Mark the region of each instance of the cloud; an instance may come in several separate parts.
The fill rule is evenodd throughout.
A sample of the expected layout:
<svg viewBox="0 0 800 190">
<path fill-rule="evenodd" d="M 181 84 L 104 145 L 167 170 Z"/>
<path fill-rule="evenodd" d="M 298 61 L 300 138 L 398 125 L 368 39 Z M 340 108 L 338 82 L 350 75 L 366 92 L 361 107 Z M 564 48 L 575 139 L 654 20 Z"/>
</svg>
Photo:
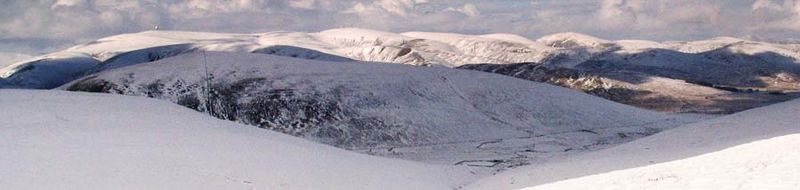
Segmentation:
<svg viewBox="0 0 800 190">
<path fill-rule="evenodd" d="M 696 33 L 708 32 L 710 30 L 724 29 L 724 25 L 720 21 L 722 14 L 724 4 L 719 1 L 673 0 L 667 1 L 642 1 L 620 0 L 605 0 L 593 21 L 602 25 L 599 28 L 609 32 L 614 31 L 621 31 L 629 33 L 638 33 L 675 36 L 690 36 Z M 667 31 L 672 34 L 664 34 L 658 31 Z"/>
<path fill-rule="evenodd" d="M 550 1 L 528 0 L 479 1 L 475 0 L 129 0 L 32 0 L 28 1 L 6 1 L 0 9 L 0 39 L 47 39 L 63 41 L 85 41 L 110 35 L 147 30 L 157 26 L 164 29 L 227 32 L 260 32 L 280 30 L 315 31 L 339 27 L 358 27 L 398 32 L 409 31 L 426 31 L 468 33 L 514 33 L 533 38 L 557 32 L 580 32 L 611 39 L 632 38 L 660 40 L 686 40 L 722 36 L 738 36 L 751 35 L 775 38 L 798 38 L 800 34 L 800 0 L 745 0 L 739 1 L 717 0 L 605 0 L 601 1 L 567 0 Z"/>
<path fill-rule="evenodd" d="M 466 4 L 464 4 L 463 7 L 459 8 L 449 8 L 448 10 L 460 12 L 471 17 L 474 17 L 479 15 L 480 13 L 479 9 L 474 4 L 468 3 Z"/>
<path fill-rule="evenodd" d="M 163 10 L 153 4 L 148 4 L 143 1 L 125 1 L 121 3 L 98 0 L 93 1 L 83 0 L 60 0 L 56 1 L 16 1 L 10 2 L 11 6 L 3 11 L 13 15 L 0 22 L 0 33 L 3 37 L 24 38 L 39 38 L 72 39 L 90 38 L 100 35 L 107 35 L 132 31 L 144 28 L 151 28 L 156 25 L 163 25 L 168 21 Z M 16 7 L 22 9 L 14 9 Z"/>
<path fill-rule="evenodd" d="M 539 23 L 532 23 L 538 31 L 554 32 L 569 31 L 577 31 L 614 39 L 631 38 L 662 40 L 686 40 L 707 38 L 717 36 L 762 36 L 776 38 L 797 38 L 800 28 L 798 24 L 800 13 L 797 8 L 800 0 L 747 0 L 739 1 L 717 0 L 603 0 L 595 4 L 576 1 L 567 0 L 558 2 L 546 1 L 539 2 L 536 17 Z M 551 24 L 539 24 L 547 22 Z"/>
<path fill-rule="evenodd" d="M 752 4 L 751 9 L 754 15 L 765 20 L 769 20 L 773 22 L 765 23 L 771 28 L 796 28 L 800 27 L 800 1 L 790 1 L 788 0 L 783 2 L 771 0 L 757 0 Z"/>
</svg>

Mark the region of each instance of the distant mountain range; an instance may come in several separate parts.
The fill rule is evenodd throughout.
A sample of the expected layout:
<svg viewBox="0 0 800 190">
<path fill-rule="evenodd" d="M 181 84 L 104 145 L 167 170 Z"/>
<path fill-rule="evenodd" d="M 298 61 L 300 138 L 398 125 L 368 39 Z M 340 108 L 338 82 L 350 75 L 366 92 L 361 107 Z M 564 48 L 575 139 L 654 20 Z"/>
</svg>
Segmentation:
<svg viewBox="0 0 800 190">
<path fill-rule="evenodd" d="M 800 88 L 800 45 L 789 43 L 772 43 L 725 37 L 696 41 L 659 42 L 638 40 L 606 40 L 578 33 L 559 33 L 532 40 L 511 34 L 470 35 L 420 32 L 394 33 L 361 29 L 346 28 L 328 30 L 316 33 L 290 32 L 273 32 L 257 34 L 229 34 L 171 31 L 151 31 L 113 36 L 22 62 L 0 69 L 0 86 L 7 88 L 54 88 L 81 77 L 105 70 L 154 61 L 164 58 L 197 51 L 248 52 L 329 61 L 362 61 L 469 69 L 496 73 L 573 88 L 619 102 L 656 110 L 676 112 L 728 113 L 795 98 Z"/>
</svg>

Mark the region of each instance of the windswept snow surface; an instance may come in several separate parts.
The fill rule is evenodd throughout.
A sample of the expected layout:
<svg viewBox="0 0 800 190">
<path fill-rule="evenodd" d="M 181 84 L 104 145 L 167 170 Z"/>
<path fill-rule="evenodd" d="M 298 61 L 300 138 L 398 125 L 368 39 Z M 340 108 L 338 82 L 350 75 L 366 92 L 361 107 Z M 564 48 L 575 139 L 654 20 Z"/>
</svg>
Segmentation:
<svg viewBox="0 0 800 190">
<path fill-rule="evenodd" d="M 479 180 L 464 189 L 512 189 L 528 187 L 532 189 L 788 189 L 800 189 L 800 165 L 796 164 L 800 156 L 800 116 L 800 99 L 746 111 L 731 115 L 680 127 L 604 150 L 539 165 L 533 165 Z"/>
<path fill-rule="evenodd" d="M 354 62 L 331 62 L 244 53 L 209 53 L 205 54 L 210 75 L 205 75 L 204 54 L 188 54 L 139 65 L 101 72 L 75 81 L 61 88 L 71 90 L 125 94 L 165 99 L 218 117 L 308 138 L 323 143 L 368 153 L 439 163 L 469 165 L 473 162 L 486 163 L 493 167 L 527 164 L 529 160 L 596 149 L 642 137 L 687 122 L 681 118 L 631 107 L 563 88 L 490 73 L 434 67 L 422 67 Z M 210 78 L 211 92 L 206 91 L 206 76 Z"/>
<path fill-rule="evenodd" d="M 797 162 L 800 157 L 800 135 L 792 134 L 735 146 L 724 150 L 695 157 L 642 167 L 600 174 L 528 188 L 524 190 L 577 189 L 595 190 L 602 189 L 724 189 L 748 189 L 793 190 L 800 189 L 800 169 Z"/>
<path fill-rule="evenodd" d="M 265 189 L 429 189 L 433 190 L 452 189 L 471 175 L 460 169 L 371 156 L 351 152 L 270 131 L 221 120 L 163 101 L 136 97 L 54 91 L 0 90 L 0 115 L 2 119 L 0 126 L 0 189 Z"/>
</svg>

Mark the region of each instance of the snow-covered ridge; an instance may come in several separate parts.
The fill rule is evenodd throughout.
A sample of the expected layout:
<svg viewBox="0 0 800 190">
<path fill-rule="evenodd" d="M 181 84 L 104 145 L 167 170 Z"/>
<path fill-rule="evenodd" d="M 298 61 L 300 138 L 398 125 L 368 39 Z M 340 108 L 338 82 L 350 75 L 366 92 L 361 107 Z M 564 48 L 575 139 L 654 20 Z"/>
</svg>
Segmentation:
<svg viewBox="0 0 800 190">
<path fill-rule="evenodd" d="M 452 67 L 470 63 L 499 63 L 536 62 L 541 60 L 553 49 L 517 36 L 502 34 L 481 36 L 467 35 L 445 35 L 441 38 L 424 38 L 415 33 L 401 34 L 353 28 L 324 30 L 317 33 L 287 32 L 283 31 L 253 34 L 231 34 L 175 31 L 151 31 L 113 36 L 19 63 L 0 69 L 0 78 L 23 88 L 51 88 L 83 75 L 105 69 L 147 62 L 188 52 L 199 51 L 250 52 L 320 60 L 337 61 L 355 60 L 420 65 L 435 65 Z M 67 54 L 82 58 L 92 58 L 81 65 L 94 65 L 93 70 L 82 67 L 75 68 L 73 64 L 60 61 L 68 58 L 57 56 Z M 37 65 L 57 65 L 62 68 L 37 67 Z"/>
<path fill-rule="evenodd" d="M 584 47 L 596 47 L 612 43 L 611 41 L 602 39 L 584 34 L 571 32 L 567 32 L 563 33 L 560 33 L 548 35 L 540 38 L 535 41 L 553 47 L 571 48 Z"/>
<path fill-rule="evenodd" d="M 800 55 L 800 44 L 777 44 L 753 41 L 729 37 L 719 37 L 706 40 L 683 42 L 661 42 L 638 40 L 626 40 L 610 41 L 575 33 L 563 33 L 543 37 L 536 41 L 562 50 L 567 53 L 551 56 L 541 63 L 495 64 L 467 64 L 457 68 L 497 73 L 535 81 L 550 83 L 579 90 L 619 102 L 645 108 L 673 112 L 731 113 L 800 97 Z"/>
<path fill-rule="evenodd" d="M 469 64 L 491 63 L 500 64 L 530 62 L 570 68 L 588 61 L 603 60 L 648 65 L 662 65 L 667 68 L 682 67 L 685 61 L 697 61 L 678 54 L 673 53 L 652 61 L 628 61 L 632 56 L 651 55 L 656 49 L 688 54 L 696 54 L 724 49 L 728 52 L 745 55 L 758 55 L 768 62 L 790 67 L 796 66 L 800 53 L 800 45 L 759 42 L 727 37 L 687 42 L 659 42 L 636 40 L 625 40 L 613 41 L 576 33 L 563 33 L 550 35 L 534 40 L 511 34 L 466 35 L 460 34 L 421 32 L 394 33 L 354 28 L 341 28 L 312 33 L 279 31 L 253 34 L 235 34 L 171 31 L 151 31 L 113 36 L 21 62 L 0 69 L 0 77 L 12 88 L 52 88 L 79 77 L 102 70 L 147 62 L 188 52 L 199 51 L 250 52 L 320 60 L 337 61 L 353 60 L 420 65 L 454 67 Z M 735 57 L 735 55 L 719 54 L 721 58 Z M 778 55 L 790 59 L 776 59 L 773 55 Z M 708 64 L 708 61 L 700 60 L 697 65 Z"/>
</svg>

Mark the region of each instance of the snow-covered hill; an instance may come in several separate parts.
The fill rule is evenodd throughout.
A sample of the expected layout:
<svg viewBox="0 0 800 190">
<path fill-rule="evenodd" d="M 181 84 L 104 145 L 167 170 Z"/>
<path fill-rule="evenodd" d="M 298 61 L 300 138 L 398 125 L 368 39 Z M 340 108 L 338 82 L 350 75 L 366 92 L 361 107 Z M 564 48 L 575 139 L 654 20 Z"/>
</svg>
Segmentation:
<svg viewBox="0 0 800 190">
<path fill-rule="evenodd" d="M 49 73 L 64 79 L 100 70 L 141 63 L 199 50 L 207 51 L 248 52 L 333 61 L 355 60 L 420 65 L 435 65 L 455 67 L 467 64 L 491 63 L 496 64 L 533 62 L 568 68 L 583 64 L 583 69 L 608 68 L 634 70 L 650 74 L 672 78 L 699 80 L 720 84 L 761 86 L 777 84 L 781 88 L 800 89 L 797 84 L 800 65 L 800 44 L 777 44 L 726 37 L 714 38 L 708 40 L 681 42 L 658 42 L 638 40 L 627 40 L 611 41 L 576 33 L 564 33 L 549 35 L 534 41 L 510 34 L 468 35 L 443 33 L 409 32 L 400 34 L 353 28 L 327 30 L 316 33 L 288 32 L 272 32 L 256 34 L 234 34 L 168 31 L 151 31 L 113 36 L 19 63 L 0 70 L 0 76 L 13 83 L 19 83 L 18 87 L 37 88 L 48 88 L 61 81 L 19 81 L 33 75 L 45 80 L 41 75 Z M 57 66 L 71 72 L 59 73 L 47 70 L 49 66 Z M 77 66 L 70 60 L 87 59 Z M 81 65 L 93 65 L 94 69 L 85 70 Z M 658 68 L 665 71 L 653 71 L 646 68 Z M 36 65 L 45 65 L 42 69 Z"/>
<path fill-rule="evenodd" d="M 521 168 L 477 181 L 464 189 L 513 189 L 534 186 L 530 189 L 788 189 L 800 189 L 800 166 L 796 162 L 800 157 L 798 153 L 800 126 L 800 100 L 794 100 L 706 121 L 686 125 L 644 138 L 607 149 L 578 156 Z"/>
<path fill-rule="evenodd" d="M 681 127 L 608 149 L 570 157 L 555 157 L 486 178 L 460 167 L 425 164 L 358 154 L 269 131 L 220 120 L 166 102 L 144 98 L 58 91 L 0 90 L 0 107 L 15 109 L 0 109 L 3 120 L 0 147 L 4 156 L 0 157 L 0 187 L 4 189 L 107 189 L 111 188 L 158 189 L 459 189 L 511 189 L 529 187 L 536 189 L 795 189 L 800 187 L 797 147 L 800 118 L 794 116 L 800 111 L 800 99 Z"/>
<path fill-rule="evenodd" d="M 675 112 L 730 113 L 799 97 L 800 79 L 800 44 L 760 42 L 728 37 L 719 37 L 706 40 L 657 42 L 641 40 L 608 40 L 577 33 L 559 33 L 532 40 L 510 34 L 467 35 L 444 33 L 417 32 L 395 33 L 352 28 L 326 30 L 315 33 L 293 32 L 273 32 L 254 34 L 236 34 L 166 31 L 151 31 L 113 36 L 21 62 L 0 69 L 0 88 L 53 88 L 78 78 L 105 70 L 154 61 L 164 58 L 197 51 L 258 53 L 328 61 L 365 61 L 430 66 L 442 66 L 493 72 L 541 82 L 546 82 L 585 91 L 612 100 L 650 109 Z M 548 75 L 531 69 L 539 66 L 554 69 L 566 69 L 581 74 L 567 78 L 557 75 Z M 733 88 L 759 90 L 764 93 L 747 94 L 729 91 Z M 594 85 L 582 85 L 583 81 L 598 81 L 604 83 L 604 89 Z M 592 93 L 598 91 L 620 91 L 627 94 Z M 680 83 L 679 87 L 661 88 Z M 711 89 L 712 85 L 728 89 Z M 516 67 L 526 63 L 533 66 Z M 767 91 L 776 92 L 771 96 Z"/>
<path fill-rule="evenodd" d="M 139 65 L 106 71 L 83 78 L 61 88 L 69 90 L 112 93 L 144 96 L 168 100 L 222 118 L 304 137 L 335 146 L 377 154 L 452 164 L 466 160 L 489 160 L 495 164 L 524 164 L 531 158 L 591 150 L 645 136 L 685 122 L 674 117 L 631 107 L 559 87 L 489 73 L 434 67 L 422 67 L 351 62 L 326 62 L 267 55 L 236 53 L 208 53 L 188 54 Z M 459 150 L 457 156 L 452 152 L 423 150 L 441 145 L 454 146 L 440 149 Z M 203 59 L 208 63 L 211 91 L 207 91 Z M 440 155 L 433 160 L 429 154 Z M 519 157 L 519 151 L 529 155 Z"/>
<path fill-rule="evenodd" d="M 451 189 L 472 176 L 463 170 L 447 166 L 431 165 L 359 154 L 273 132 L 213 118 L 167 102 L 143 98 L 58 91 L 0 90 L 0 121 L 0 169 L 0 188 L 8 190 L 17 189 L 429 189 L 434 190 Z"/>
<path fill-rule="evenodd" d="M 142 63 L 193 51 L 212 51 L 260 53 L 319 60 L 338 61 L 356 60 L 417 65 L 435 65 L 452 67 L 470 63 L 501 63 L 534 62 L 544 59 L 553 49 L 518 36 L 507 34 L 484 35 L 480 36 L 448 34 L 418 33 L 418 32 L 399 34 L 361 29 L 346 28 L 328 30 L 315 33 L 289 32 L 272 32 L 257 34 L 230 34 L 172 31 L 151 31 L 113 36 L 19 63 L 0 70 L 0 76 L 15 87 L 28 88 L 53 88 L 67 81 L 101 70 Z M 84 60 L 75 64 L 75 59 Z"/>
</svg>

